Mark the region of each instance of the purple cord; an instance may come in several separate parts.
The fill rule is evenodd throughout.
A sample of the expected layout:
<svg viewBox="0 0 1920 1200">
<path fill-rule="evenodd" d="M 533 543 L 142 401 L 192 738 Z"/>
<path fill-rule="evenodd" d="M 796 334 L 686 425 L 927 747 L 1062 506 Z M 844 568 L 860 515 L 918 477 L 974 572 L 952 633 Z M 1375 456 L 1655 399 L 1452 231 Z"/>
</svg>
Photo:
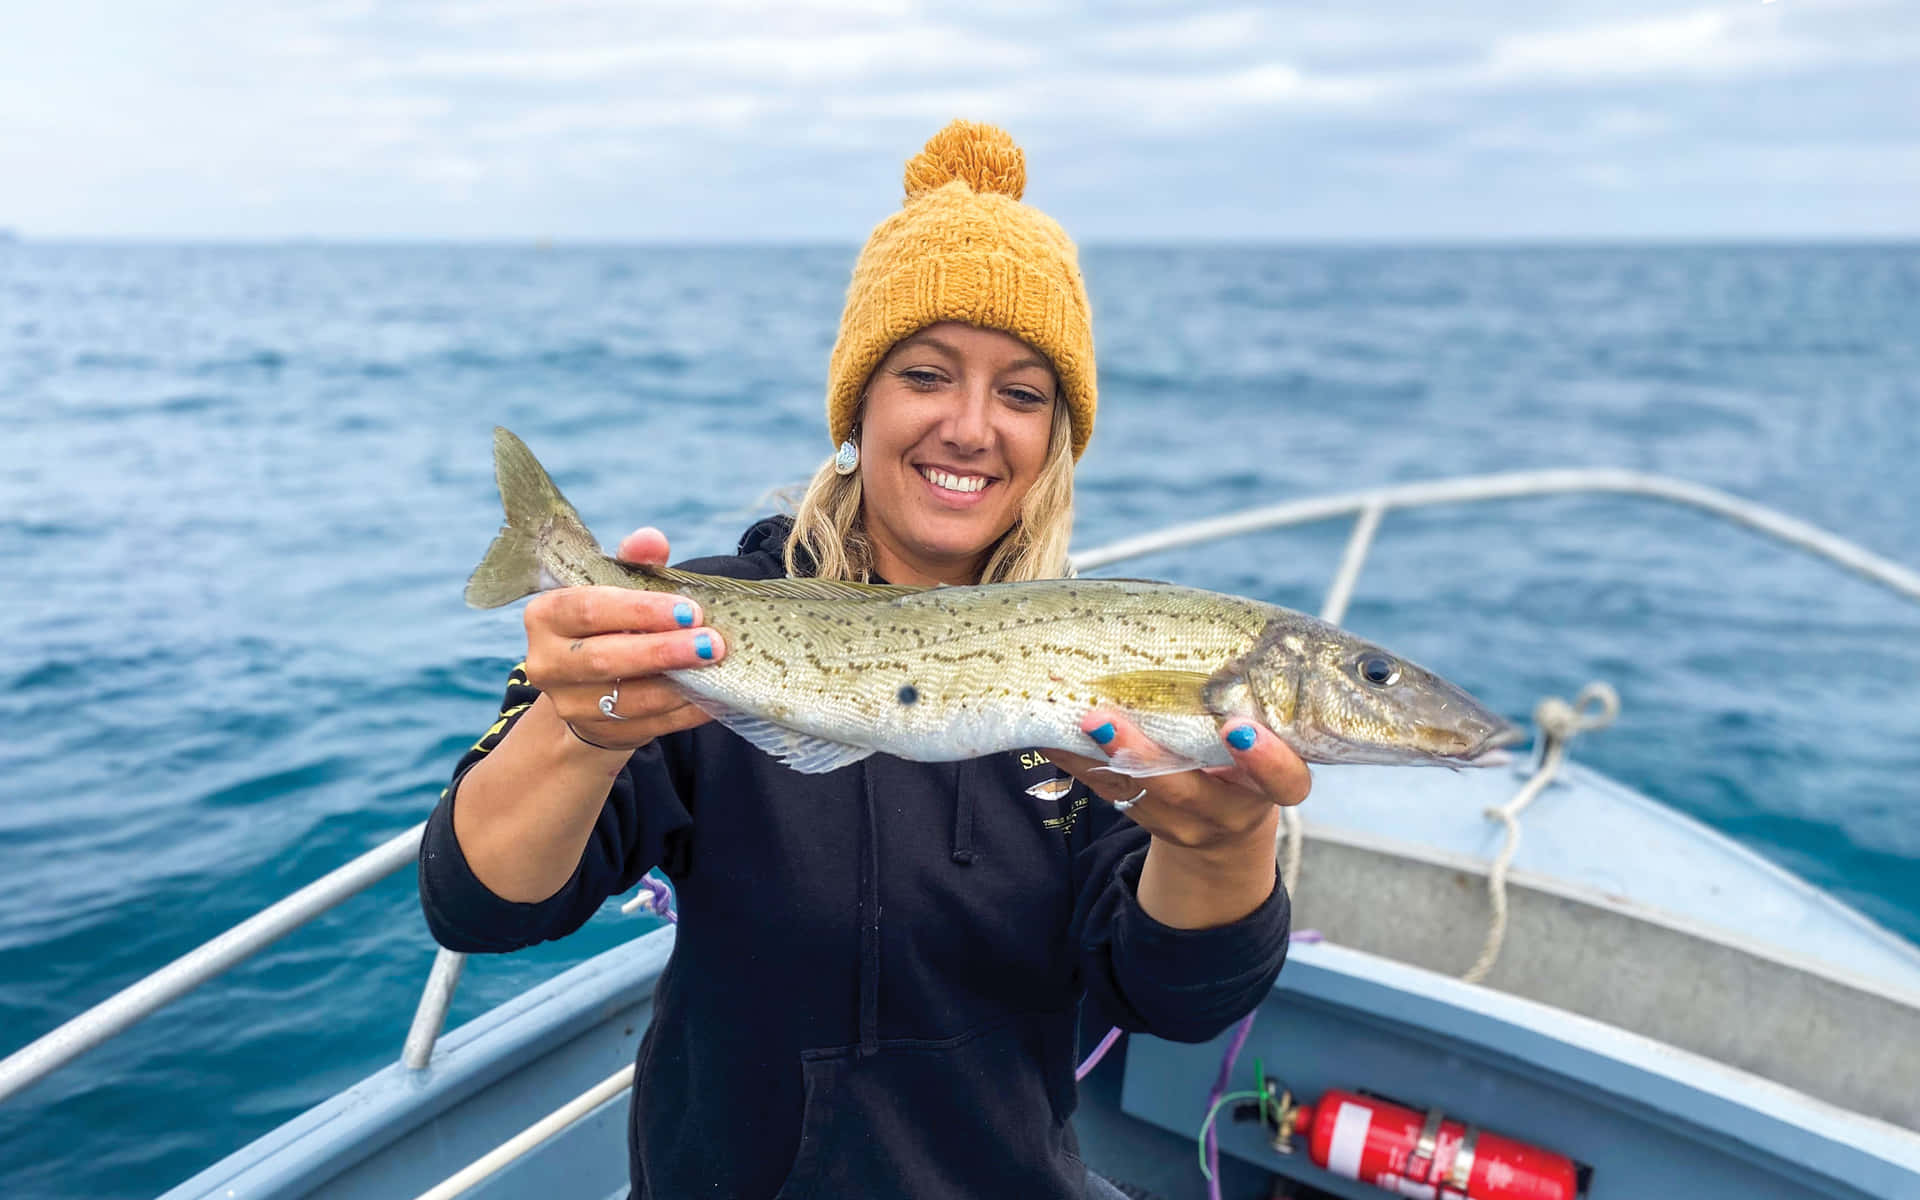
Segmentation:
<svg viewBox="0 0 1920 1200">
<path fill-rule="evenodd" d="M 650 907 L 654 913 L 669 923 L 677 924 L 677 913 L 674 908 L 672 893 L 665 883 L 648 874 L 641 877 L 640 886 L 648 893 Z"/>
<path fill-rule="evenodd" d="M 1209 1094 L 1207 1109 L 1210 1113 L 1227 1090 L 1233 1066 L 1249 1035 L 1257 1013 L 1257 1007 L 1238 1024 L 1224 1056 L 1214 1086 Z M 1208 1125 L 1206 1132 L 1206 1154 L 1209 1174 L 1208 1191 L 1209 1200 L 1222 1200 L 1216 1124 Z M 1304 930 L 1291 934 L 1289 942 L 1317 943 L 1323 941 L 1323 936 L 1318 930 Z"/>
<path fill-rule="evenodd" d="M 1076 1070 L 1075 1079 L 1080 1082 L 1096 1067 L 1120 1037 L 1122 1030 L 1116 1026 L 1111 1028 L 1095 1048 Z M 1237 1044 L 1231 1048 L 1228 1058 L 1222 1067 L 1221 1080 L 1209 1101 L 1210 1106 L 1224 1090 L 1225 1080 L 1230 1072 L 1233 1058 L 1239 1051 L 1241 1045 Z M 1290 935 L 1290 941 L 1317 943 L 1323 941 L 1323 936 L 1318 930 L 1303 930 Z M 1240 1039 L 1243 1043 L 1246 1035 L 1244 1029 L 1240 1035 Z M 1251 1018 L 1249 1014 L 1246 1024 L 1250 1030 Z M 1209 1169 L 1217 1171 L 1217 1163 Z"/>
<path fill-rule="evenodd" d="M 1232 1068 L 1249 1035 L 1257 1012 L 1257 1008 L 1238 1023 L 1223 1060 L 1215 1083 L 1208 1097 L 1208 1111 L 1212 1110 L 1226 1090 L 1230 1079 Z M 1206 1131 L 1206 1150 L 1209 1175 L 1209 1200 L 1221 1200 L 1217 1139 L 1214 1125 L 1210 1124 Z"/>
<path fill-rule="evenodd" d="M 1083 1080 L 1099 1063 L 1119 1038 L 1122 1032 L 1120 1028 L 1116 1026 L 1111 1028 L 1095 1048 L 1076 1070 L 1075 1075 L 1076 1082 Z"/>
</svg>

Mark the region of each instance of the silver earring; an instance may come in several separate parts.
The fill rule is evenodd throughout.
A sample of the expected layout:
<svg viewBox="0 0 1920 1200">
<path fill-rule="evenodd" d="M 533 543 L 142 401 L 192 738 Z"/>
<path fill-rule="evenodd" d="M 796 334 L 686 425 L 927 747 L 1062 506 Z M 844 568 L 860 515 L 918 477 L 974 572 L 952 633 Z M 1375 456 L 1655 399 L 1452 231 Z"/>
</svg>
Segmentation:
<svg viewBox="0 0 1920 1200">
<path fill-rule="evenodd" d="M 850 438 L 840 444 L 833 460 L 834 469 L 839 476 L 851 475 L 858 468 L 859 450 L 854 441 Z"/>
</svg>

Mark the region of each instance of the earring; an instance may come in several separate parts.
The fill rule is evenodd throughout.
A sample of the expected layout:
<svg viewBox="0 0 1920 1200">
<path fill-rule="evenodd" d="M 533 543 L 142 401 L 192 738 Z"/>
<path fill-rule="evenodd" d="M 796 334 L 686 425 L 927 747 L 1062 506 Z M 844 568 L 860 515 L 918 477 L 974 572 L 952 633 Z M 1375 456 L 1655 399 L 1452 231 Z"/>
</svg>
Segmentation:
<svg viewBox="0 0 1920 1200">
<path fill-rule="evenodd" d="M 833 460 L 834 469 L 838 475 L 845 476 L 850 475 L 857 469 L 859 460 L 859 450 L 854 441 L 850 438 L 840 444 Z"/>
</svg>

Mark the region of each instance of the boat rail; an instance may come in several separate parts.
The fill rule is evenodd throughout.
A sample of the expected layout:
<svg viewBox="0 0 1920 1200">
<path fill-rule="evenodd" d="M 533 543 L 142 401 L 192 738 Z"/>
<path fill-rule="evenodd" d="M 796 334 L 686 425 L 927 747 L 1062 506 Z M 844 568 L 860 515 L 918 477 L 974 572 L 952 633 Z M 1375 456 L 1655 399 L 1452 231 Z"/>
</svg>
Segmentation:
<svg viewBox="0 0 1920 1200">
<path fill-rule="evenodd" d="M 1920 573 L 1809 523 L 1717 489 L 1654 474 L 1601 468 L 1544 470 L 1459 477 L 1307 498 L 1182 524 L 1105 545 L 1072 557 L 1077 568 L 1086 569 L 1232 537 L 1351 516 L 1356 519 L 1320 614 L 1336 624 L 1343 616 L 1386 512 L 1450 504 L 1573 494 L 1614 494 L 1651 498 L 1705 511 L 1850 570 L 1915 602 L 1920 602 Z M 7 1099 L 341 903 L 416 861 L 424 822 L 401 833 L 265 909 L 0 1060 L 0 1102 Z M 461 973 L 464 955 L 442 949 L 436 957 L 403 1049 L 403 1060 L 410 1069 L 424 1069 L 429 1063 Z M 1297 825 L 1290 824 L 1284 873 L 1291 888 L 1297 878 L 1301 839 Z"/>
</svg>

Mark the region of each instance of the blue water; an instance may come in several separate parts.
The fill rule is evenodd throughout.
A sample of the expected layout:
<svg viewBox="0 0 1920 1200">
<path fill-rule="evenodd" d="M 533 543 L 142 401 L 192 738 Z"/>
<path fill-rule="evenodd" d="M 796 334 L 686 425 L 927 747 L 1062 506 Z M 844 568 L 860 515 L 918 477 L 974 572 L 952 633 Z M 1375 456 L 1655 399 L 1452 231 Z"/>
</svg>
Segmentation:
<svg viewBox="0 0 1920 1200">
<path fill-rule="evenodd" d="M 425 815 L 455 758 L 488 723 L 519 635 L 518 613 L 466 611 L 460 588 L 498 521 L 487 447 L 495 422 L 526 436 L 604 539 L 652 521 L 685 553 L 716 552 L 826 452 L 821 395 L 850 249 L 212 248 L 0 245 L 0 821 L 0 1050 L 10 1050 Z M 1379 483 L 1544 465 L 1612 465 L 1669 473 L 1761 500 L 1913 566 L 1920 547 L 1920 246 L 1839 248 L 1097 250 L 1087 253 L 1103 381 L 1099 431 L 1081 470 L 1079 545 L 1258 503 Z M 1348 622 L 1450 675 L 1512 715 L 1603 677 L 1625 698 L 1618 726 L 1581 744 L 1579 756 L 1807 876 L 1908 937 L 1920 940 L 1920 607 L 1708 518 L 1630 499 L 1556 499 L 1390 516 Z M 395 1057 L 431 952 L 405 872 L 0 1108 L 0 1173 L 8 1194 L 59 1197 L 151 1195 Z M 1345 537 L 1333 525 L 1164 556 L 1127 568 L 1315 608 Z M 567 943 L 469 967 L 456 1021 L 644 928 L 610 908 Z"/>
</svg>

